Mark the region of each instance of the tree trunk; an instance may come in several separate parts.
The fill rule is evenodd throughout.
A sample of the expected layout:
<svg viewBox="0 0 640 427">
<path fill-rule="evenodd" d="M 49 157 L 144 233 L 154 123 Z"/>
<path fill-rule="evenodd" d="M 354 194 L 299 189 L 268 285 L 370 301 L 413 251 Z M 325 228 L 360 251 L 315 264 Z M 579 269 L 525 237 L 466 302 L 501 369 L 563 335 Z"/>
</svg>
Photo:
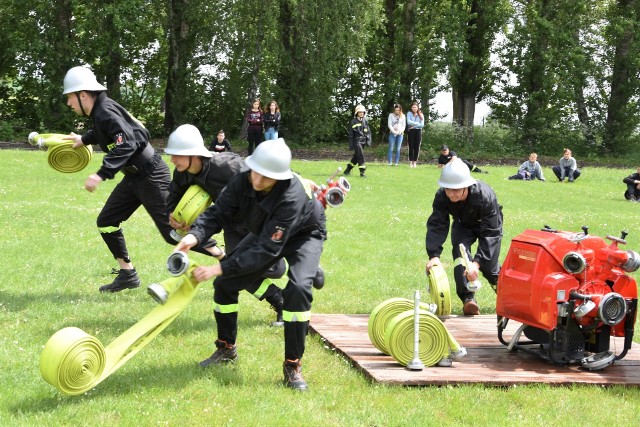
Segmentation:
<svg viewBox="0 0 640 427">
<path fill-rule="evenodd" d="M 415 21 L 414 17 L 417 0 L 406 0 L 404 7 L 404 30 L 403 37 L 402 62 L 403 66 L 400 78 L 400 87 L 399 100 L 406 112 L 409 108 L 412 99 L 412 79 L 414 75 L 413 71 L 413 67 L 415 28 Z"/>
<path fill-rule="evenodd" d="M 634 32 L 633 30 L 635 22 L 630 22 L 615 42 L 615 50 L 611 80 L 611 92 L 608 105 L 602 149 L 606 153 L 613 152 L 622 139 L 626 138 L 631 131 L 625 124 L 627 121 L 626 115 L 632 94 L 629 88 L 632 71 L 631 60 L 631 48 L 634 42 Z M 618 0 L 617 3 L 621 16 L 625 17 L 630 16 L 636 16 L 633 12 L 636 6 L 636 0 Z"/>
<path fill-rule="evenodd" d="M 259 88 L 259 78 L 262 60 L 262 42 L 264 38 L 264 25 L 262 15 L 258 14 L 257 27 L 257 32 L 255 42 L 255 47 L 250 85 L 247 97 L 247 110 L 251 108 L 254 99 L 258 98 Z M 241 139 L 247 139 L 247 132 L 248 124 L 246 120 L 246 114 L 243 119 L 240 134 Z"/>
<path fill-rule="evenodd" d="M 168 134 L 175 128 L 177 124 L 182 122 L 183 112 L 182 104 L 187 103 L 185 89 L 188 58 L 192 53 L 188 46 L 187 41 L 190 31 L 190 26 L 186 19 L 186 12 L 189 4 L 189 0 L 168 0 L 168 14 L 169 32 L 168 36 L 169 42 L 167 83 L 165 93 L 165 109 L 164 130 Z"/>
</svg>

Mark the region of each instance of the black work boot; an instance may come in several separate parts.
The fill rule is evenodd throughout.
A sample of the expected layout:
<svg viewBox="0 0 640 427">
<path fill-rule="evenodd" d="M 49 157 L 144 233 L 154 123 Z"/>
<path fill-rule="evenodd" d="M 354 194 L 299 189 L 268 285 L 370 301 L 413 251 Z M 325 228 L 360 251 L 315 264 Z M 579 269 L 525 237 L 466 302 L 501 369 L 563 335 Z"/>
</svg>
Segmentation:
<svg viewBox="0 0 640 427">
<path fill-rule="evenodd" d="M 229 362 L 234 362 L 237 358 L 237 346 L 229 344 L 223 340 L 216 340 L 215 344 L 217 348 L 215 352 L 208 358 L 200 362 L 199 366 L 203 368 L 207 367 L 210 365 L 216 365 Z"/>
<path fill-rule="evenodd" d="M 360 177 L 366 178 L 366 173 L 365 175 L 366 168 L 364 168 L 360 167 L 359 169 L 360 173 Z"/>
<path fill-rule="evenodd" d="M 284 385 L 290 388 L 300 391 L 305 391 L 309 388 L 303 377 L 301 373 L 301 364 L 299 360 L 300 359 L 292 360 L 287 359 L 283 364 L 284 382 L 283 380 Z"/>
<path fill-rule="evenodd" d="M 316 274 L 312 280 L 313 287 L 316 289 L 322 289 L 324 286 L 325 282 L 325 278 L 323 270 L 321 266 L 319 264 Z"/>
<path fill-rule="evenodd" d="M 352 168 L 353 170 L 353 165 L 351 164 L 347 164 L 346 168 L 344 172 L 344 175 L 350 175 Z"/>
<path fill-rule="evenodd" d="M 129 289 L 136 288 L 140 286 L 140 280 L 135 269 L 120 269 L 118 274 L 114 280 L 111 284 L 101 286 L 99 289 L 100 292 L 109 292 L 113 293 L 118 292 L 125 289 Z"/>
<path fill-rule="evenodd" d="M 279 292 L 265 298 L 267 302 L 271 304 L 272 309 L 276 312 L 276 321 L 272 322 L 272 326 L 284 326 L 283 315 L 283 298 L 280 290 Z"/>
</svg>

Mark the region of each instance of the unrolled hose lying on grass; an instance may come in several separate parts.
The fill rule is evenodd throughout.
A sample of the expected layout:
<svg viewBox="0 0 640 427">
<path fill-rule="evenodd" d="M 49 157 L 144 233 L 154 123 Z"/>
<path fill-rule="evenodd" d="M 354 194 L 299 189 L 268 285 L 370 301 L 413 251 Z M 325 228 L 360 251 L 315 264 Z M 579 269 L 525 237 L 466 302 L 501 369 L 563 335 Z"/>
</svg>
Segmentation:
<svg viewBox="0 0 640 427">
<path fill-rule="evenodd" d="M 36 132 L 32 132 L 28 137 L 29 143 L 43 149 L 48 149 L 48 163 L 51 168 L 63 173 L 73 173 L 83 170 L 91 161 L 93 151 L 91 145 L 84 145 L 74 149 L 72 141 L 62 139 L 69 136 L 62 134 L 40 134 Z"/>
<path fill-rule="evenodd" d="M 393 298 L 383 302 L 374 308 L 370 316 L 368 326 L 369 337 L 376 348 L 382 352 L 391 356 L 402 365 L 406 366 L 412 360 L 414 352 L 414 316 L 413 301 L 402 298 Z M 421 303 L 419 312 L 419 352 L 420 360 L 427 366 L 439 365 L 442 360 L 458 360 L 466 354 L 466 350 L 459 344 L 446 328 L 444 324 L 436 315 L 431 312 L 435 310 L 433 304 Z"/>
<path fill-rule="evenodd" d="M 40 373 L 47 382 L 66 395 L 78 395 L 90 390 L 105 379 L 145 347 L 154 338 L 173 322 L 195 296 L 198 284 L 191 275 L 197 265 L 191 264 L 179 277 L 172 277 L 158 284 L 170 292 L 165 302 L 154 309 L 146 316 L 117 338 L 105 348 L 99 340 L 76 327 L 67 327 L 56 332 L 47 342 L 40 356 Z"/>
</svg>

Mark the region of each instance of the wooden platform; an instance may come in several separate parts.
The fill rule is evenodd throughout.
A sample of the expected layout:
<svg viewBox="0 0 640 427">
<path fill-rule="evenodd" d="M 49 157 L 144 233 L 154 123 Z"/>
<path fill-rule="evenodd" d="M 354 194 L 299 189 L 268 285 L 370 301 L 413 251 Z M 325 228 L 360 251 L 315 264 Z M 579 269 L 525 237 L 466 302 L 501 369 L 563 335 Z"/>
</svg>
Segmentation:
<svg viewBox="0 0 640 427">
<path fill-rule="evenodd" d="M 600 371 L 586 371 L 577 366 L 559 366 L 548 362 L 536 356 L 521 351 L 511 352 L 497 340 L 496 315 L 485 315 L 469 317 L 453 316 L 442 318 L 447 328 L 468 353 L 461 362 L 453 362 L 453 367 L 426 367 L 421 371 L 409 371 L 399 364 L 390 356 L 382 354 L 371 342 L 368 335 L 368 315 L 314 314 L 311 320 L 311 330 L 322 337 L 330 347 L 350 359 L 353 365 L 374 381 L 385 383 L 411 386 L 471 384 L 478 383 L 495 386 L 505 386 L 541 383 L 556 385 L 583 384 L 640 386 L 640 348 L 635 342 L 625 358 Z M 520 324 L 511 321 L 503 336 L 508 340 Z M 618 355 L 622 348 L 622 339 L 616 338 L 611 348 Z"/>
</svg>

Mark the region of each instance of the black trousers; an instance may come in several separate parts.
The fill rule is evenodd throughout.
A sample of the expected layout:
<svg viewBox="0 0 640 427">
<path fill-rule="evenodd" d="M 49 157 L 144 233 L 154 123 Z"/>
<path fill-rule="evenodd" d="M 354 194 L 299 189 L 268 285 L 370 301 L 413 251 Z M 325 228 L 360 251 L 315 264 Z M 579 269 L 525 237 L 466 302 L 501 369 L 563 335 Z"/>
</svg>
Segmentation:
<svg viewBox="0 0 640 427">
<path fill-rule="evenodd" d="M 142 171 L 132 175 L 126 175 L 116 186 L 109 196 L 97 218 L 97 226 L 104 241 L 115 259 L 122 258 L 127 262 L 131 261 L 122 229 L 121 224 L 130 218 L 133 213 L 142 205 L 150 216 L 166 242 L 173 246 L 177 244 L 170 234 L 172 230 L 167 213 L 167 202 L 169 182 L 171 178 L 169 168 L 160 156 L 156 155 L 149 162 Z M 212 255 L 204 249 L 214 246 L 216 241 L 211 239 L 193 250 L 208 255 Z"/>
<path fill-rule="evenodd" d="M 318 229 L 290 238 L 281 253 L 282 258 L 286 259 L 289 265 L 288 282 L 282 293 L 284 301 L 284 312 L 297 313 L 310 313 L 313 298 L 312 287 L 312 281 L 318 269 L 324 241 L 326 234 L 323 221 Z M 231 277 L 227 276 L 219 276 L 214 281 L 214 304 L 222 306 L 231 306 L 238 303 L 239 292 L 253 285 L 262 281 L 262 277 L 272 262 L 252 272 Z M 298 319 L 285 317 L 284 337 L 285 341 L 285 358 L 293 360 L 302 358 L 305 348 L 305 342 L 308 331 L 309 321 L 304 318 Z M 215 309 L 214 314 L 217 325 L 218 339 L 235 345 L 237 337 L 237 311 L 225 312 Z M 253 234 L 249 234 L 240 243 L 236 249 L 240 251 L 255 244 L 257 237 Z"/>
<path fill-rule="evenodd" d="M 362 173 L 366 168 L 365 161 L 363 149 L 364 145 L 357 142 L 354 143 L 355 146 L 354 148 L 354 154 L 351 160 L 350 159 L 350 164 L 351 168 L 357 165 Z"/>
<path fill-rule="evenodd" d="M 570 181 L 572 181 L 578 178 L 581 174 L 582 173 L 578 170 L 580 169 L 575 169 L 572 175 L 570 168 L 564 168 L 565 176 Z M 561 167 L 558 165 L 552 167 L 552 170 L 558 179 L 561 180 Z"/>
<path fill-rule="evenodd" d="M 248 128 L 247 131 L 248 151 L 248 155 L 251 155 L 256 147 L 263 141 L 263 134 L 262 129 L 254 129 Z"/>
<path fill-rule="evenodd" d="M 471 229 L 454 220 L 451 230 L 452 255 L 455 262 L 461 256 L 459 245 L 463 243 L 468 252 L 478 238 L 477 234 Z M 497 285 L 500 269 L 499 258 L 501 243 L 501 235 L 500 237 L 491 239 L 489 243 L 494 246 L 493 255 L 492 259 L 480 263 L 479 270 L 487 281 L 492 285 Z M 454 277 L 456 284 L 456 292 L 461 301 L 465 301 L 474 297 L 474 292 L 467 290 L 467 279 L 464 273 L 464 266 L 460 265 L 454 266 Z"/>
<path fill-rule="evenodd" d="M 422 136 L 422 129 L 409 129 L 408 133 L 409 161 L 417 161 L 419 156 L 420 149 Z"/>
</svg>

